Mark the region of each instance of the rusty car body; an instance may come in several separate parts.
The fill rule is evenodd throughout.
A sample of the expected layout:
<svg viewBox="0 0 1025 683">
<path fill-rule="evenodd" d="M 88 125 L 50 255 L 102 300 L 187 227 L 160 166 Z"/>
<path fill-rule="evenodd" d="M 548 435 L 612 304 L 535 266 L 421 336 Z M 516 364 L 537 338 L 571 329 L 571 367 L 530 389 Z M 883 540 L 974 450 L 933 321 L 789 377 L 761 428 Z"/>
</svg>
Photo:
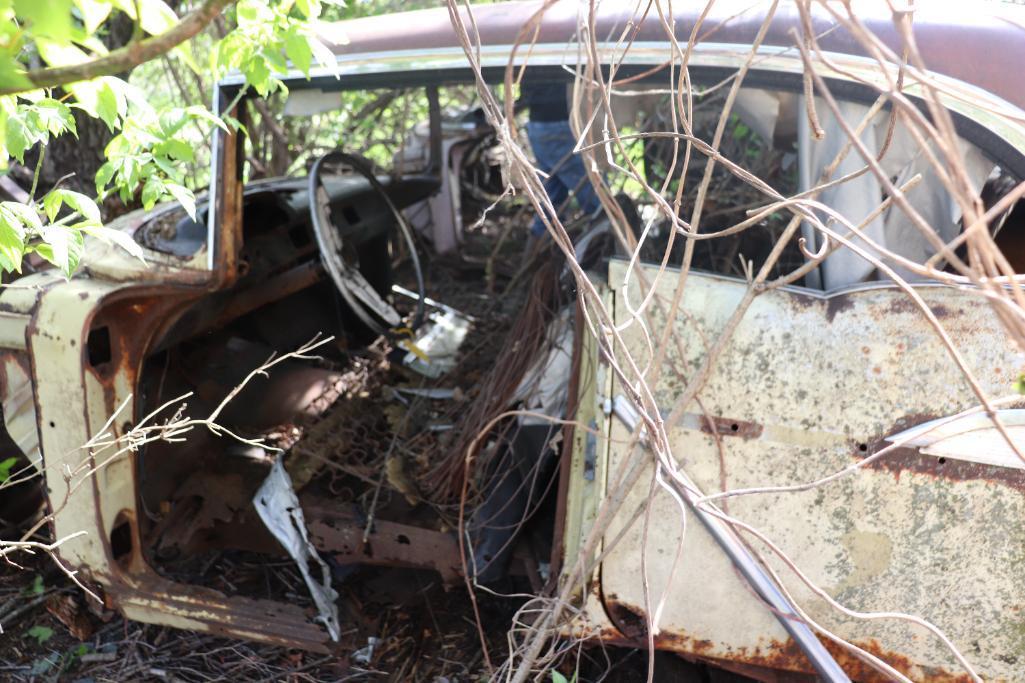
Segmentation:
<svg viewBox="0 0 1025 683">
<path fill-rule="evenodd" d="M 68 281 L 51 271 L 27 275 L 0 295 L 3 420 L 10 438 L 45 475 L 62 559 L 127 618 L 320 651 L 333 647 L 328 633 L 309 611 L 284 601 L 249 599 L 170 579 L 153 568 L 153 555 L 221 546 L 273 553 L 276 543 L 257 525 L 240 523 L 235 512 L 249 506 L 249 496 L 231 497 L 266 468 L 209 433 L 178 443 L 95 445 L 131 432 L 148 414 L 190 386 L 200 387 L 191 407 L 211 406 L 271 351 L 289 351 L 318 332 L 340 333 L 360 322 L 337 312 L 337 293 L 324 271 L 306 214 L 314 202 L 301 179 L 244 184 L 245 139 L 234 132 L 215 132 L 212 183 L 195 222 L 170 207 L 130 214 L 116 223 L 145 247 L 147 265 L 104 245 L 91 245 L 80 273 Z M 671 434 L 701 488 L 718 491 L 723 470 L 732 487 L 811 480 L 875 452 L 893 434 L 971 405 L 971 394 L 954 372 L 939 362 L 943 352 L 925 322 L 884 282 L 824 291 L 792 286 L 764 296 L 744 319 L 706 394 L 716 428 L 690 412 Z M 1025 657 L 1021 607 L 1025 602 L 1025 469 L 1014 462 L 906 449 L 873 465 L 864 478 L 784 498 L 748 498 L 733 504 L 735 514 L 767 528 L 831 594 L 864 612 L 897 604 L 937 621 L 963 649 L 973 652 L 986 680 L 1021 680 Z M 643 552 L 652 587 L 670 595 L 654 645 L 768 680 L 811 673 L 809 665 L 769 610 L 749 592 L 710 538 L 694 523 L 685 537 L 683 570 L 671 569 L 680 528 L 672 499 L 653 499 L 658 541 L 650 542 L 625 517 L 606 529 L 605 539 L 623 538 L 589 573 L 578 616 L 565 633 L 643 647 L 647 601 L 636 573 Z M 965 7 L 918 7 L 914 26 L 925 61 L 936 76 L 965 96 L 948 102 L 961 136 L 995 166 L 1025 178 L 1025 90 L 1000 65 L 1025 59 L 1019 27 Z M 292 94 L 379 88 L 428 88 L 475 80 L 446 9 L 348 21 L 337 28 L 349 38 L 332 46 L 338 63 L 286 79 Z M 577 421 L 597 430 L 569 438 L 559 489 L 561 515 L 553 565 L 567 571 L 577 559 L 612 477 L 626 460 L 629 431 L 608 409 L 619 388 L 593 342 L 584 341 L 576 358 Z M 580 55 L 574 41 L 580 7 L 566 0 L 544 12 L 528 51 L 514 49 L 542 2 L 514 2 L 474 8 L 483 76 L 499 84 L 511 59 L 548 79 L 567 80 Z M 372 557 L 359 541 L 364 522 L 322 500 L 302 500 L 316 549 L 346 561 L 432 568 L 451 581 L 462 573 L 453 535 L 383 520 L 374 531 Z M 986 389 L 1006 388 L 1025 365 L 988 308 L 972 305 L 963 291 L 921 284 L 922 295 L 948 325 Z M 888 624 L 868 637 L 863 622 L 833 616 L 819 598 L 798 585 L 794 589 L 835 632 L 862 645 L 917 680 L 960 680 L 950 656 L 913 629 Z M 716 2 L 706 20 L 715 35 L 696 45 L 689 70 L 696 82 L 717 82 L 741 66 L 764 16 L 758 3 Z M 687 321 L 674 323 L 682 346 L 664 362 L 684 374 L 702 360 L 702 339 L 720 329 L 742 292 L 742 284 L 716 273 L 693 273 L 686 294 Z M 387 196 L 401 209 L 426 200 L 448 226 L 432 238 L 437 249 L 459 250 L 461 231 L 451 197 L 439 202 L 453 147 L 442 144 L 440 112 L 433 111 L 427 166 L 386 183 Z M 327 188 L 327 202 L 348 218 L 364 263 L 384 264 L 363 274 L 383 298 L 391 284 L 378 235 L 393 222 L 376 189 L 355 175 Z M 329 382 L 331 372 L 294 367 L 274 375 L 258 394 L 244 393 L 232 420 L 267 426 L 281 423 L 279 410 L 305 411 Z M 802 60 L 789 47 L 799 14 L 784 4 L 775 17 L 747 81 L 752 89 L 793 94 L 802 90 Z M 822 18 L 823 41 L 838 68 L 827 75 L 855 103 L 875 97 L 857 78 L 876 78 L 858 44 Z M 664 63 L 667 46 L 660 24 L 643 20 L 620 74 L 642 74 Z M 216 87 L 215 111 L 246 119 L 241 80 L 229 78 Z M 626 265 L 613 260 L 606 283 L 606 298 L 617 315 L 624 311 Z M 598 15 L 600 33 L 612 36 L 632 19 L 626 5 L 604 3 Z M 889 10 L 866 4 L 861 20 L 897 48 Z M 677 38 L 685 42 L 701 8 L 676 7 Z M 655 392 L 670 406 L 682 388 L 679 376 L 667 372 Z M 650 473 L 625 494 L 627 510 L 644 504 Z M 860 661 L 840 658 L 852 678 L 873 677 Z M 253 336 L 241 346 L 220 333 L 243 325 Z M 633 329 L 626 339 L 643 354 L 644 339 Z M 731 444 L 726 463 L 719 461 L 718 438 Z M 659 284 L 669 298 L 675 281 L 670 273 Z M 598 52 L 610 60 L 616 52 L 612 41 Z M 876 344 L 881 329 L 897 346 Z"/>
</svg>

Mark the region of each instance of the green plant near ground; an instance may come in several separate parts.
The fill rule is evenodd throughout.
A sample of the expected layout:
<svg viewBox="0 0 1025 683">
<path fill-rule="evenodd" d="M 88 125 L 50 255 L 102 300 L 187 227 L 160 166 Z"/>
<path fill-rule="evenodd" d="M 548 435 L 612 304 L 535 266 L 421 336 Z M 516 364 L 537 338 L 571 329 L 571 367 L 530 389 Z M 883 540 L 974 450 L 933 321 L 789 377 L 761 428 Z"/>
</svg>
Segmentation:
<svg viewBox="0 0 1025 683">
<path fill-rule="evenodd" d="M 26 630 L 26 635 L 36 640 L 38 644 L 43 644 L 54 635 L 54 630 L 49 627 L 41 625 L 35 625 Z"/>
<path fill-rule="evenodd" d="M 567 679 L 565 675 L 555 669 L 550 672 L 551 676 L 551 683 L 577 683 L 578 676 L 578 672 L 574 671 L 572 678 Z"/>
</svg>

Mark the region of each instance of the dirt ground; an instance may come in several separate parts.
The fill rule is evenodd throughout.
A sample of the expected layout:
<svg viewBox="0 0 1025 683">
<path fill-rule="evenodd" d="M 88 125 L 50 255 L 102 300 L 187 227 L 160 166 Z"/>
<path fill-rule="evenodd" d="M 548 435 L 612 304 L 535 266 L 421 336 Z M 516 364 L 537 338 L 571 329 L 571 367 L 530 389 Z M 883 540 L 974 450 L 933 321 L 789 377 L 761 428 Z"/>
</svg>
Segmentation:
<svg viewBox="0 0 1025 683">
<path fill-rule="evenodd" d="M 44 561 L 35 561 L 21 569 L 7 565 L 0 568 L 0 615 L 7 631 L 0 636 L 0 680 L 18 682 L 118 683 L 129 681 L 192 683 L 223 681 L 269 682 L 412 681 L 431 683 L 464 683 L 490 680 L 469 600 L 462 587 L 445 590 L 434 574 L 408 570 L 368 572 L 373 577 L 347 582 L 340 592 L 349 627 L 337 652 L 325 655 L 222 638 L 129 621 L 112 612 L 98 613 L 87 608 L 79 590 Z M 640 683 L 646 680 L 647 658 L 644 651 L 594 647 L 579 650 L 578 682 Z M 492 661 L 501 662 L 507 654 L 506 629 L 527 587 L 513 578 L 497 589 L 519 594 L 515 598 L 483 593 L 477 596 Z M 707 683 L 737 680 L 661 653 L 657 657 L 655 681 Z M 569 681 L 572 677 L 576 656 L 561 667 Z M 367 648 L 370 637 L 376 638 L 372 651 Z"/>
</svg>

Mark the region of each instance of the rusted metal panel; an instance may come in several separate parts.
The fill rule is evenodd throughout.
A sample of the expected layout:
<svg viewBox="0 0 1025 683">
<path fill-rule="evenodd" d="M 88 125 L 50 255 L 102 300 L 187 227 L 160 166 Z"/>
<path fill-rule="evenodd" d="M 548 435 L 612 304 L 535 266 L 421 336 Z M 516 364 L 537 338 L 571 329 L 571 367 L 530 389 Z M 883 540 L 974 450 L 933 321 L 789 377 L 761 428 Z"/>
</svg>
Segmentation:
<svg viewBox="0 0 1025 683">
<path fill-rule="evenodd" d="M 822 297 L 804 290 L 772 291 L 755 299 L 699 397 L 722 435 L 747 424 L 745 438 L 714 438 L 696 404 L 670 432 L 673 453 L 705 493 L 731 488 L 805 483 L 842 469 L 882 448 L 885 437 L 927 420 L 960 412 L 978 402 L 923 315 L 895 287 L 879 286 Z M 1025 601 L 1025 578 L 1021 570 L 1025 540 L 1023 470 L 923 455 L 905 448 L 842 480 L 805 492 L 747 496 L 729 500 L 730 513 L 764 531 L 820 586 L 845 605 L 860 611 L 902 611 L 923 617 L 940 626 L 987 680 L 1019 680 L 1025 649 L 1018 610 Z M 669 584 L 670 570 L 681 531 L 679 506 L 660 490 L 651 503 L 647 543 L 637 522 L 603 561 L 599 575 L 603 609 L 588 608 L 588 619 L 635 643 L 642 634 L 646 605 L 639 561 L 643 552 L 653 605 L 668 588 L 669 595 L 656 641 L 657 646 L 708 658 L 795 671 L 810 669 L 771 613 L 756 599 L 699 523 L 688 515 L 681 566 Z M 768 562 L 815 620 L 882 657 L 915 680 L 967 680 L 954 659 L 926 631 L 895 620 L 861 621 L 841 615 L 807 589 L 774 558 Z M 1008 339 L 989 307 L 970 291 L 926 285 L 918 288 L 990 396 L 1008 395 L 1025 359 Z M 740 300 L 747 283 L 692 272 L 688 279 L 675 339 L 654 390 L 660 405 L 668 411 Z M 609 455 L 605 465 L 610 481 L 629 461 L 626 429 L 612 421 L 597 451 Z M 617 322 L 624 323 L 623 263 L 611 266 Z M 647 500 L 652 468 L 626 497 L 623 510 L 631 511 Z M 625 331 L 628 349 L 643 362 L 649 351 L 638 325 Z M 863 664 L 845 655 L 841 662 L 855 679 L 874 680 Z M 657 283 L 661 301 L 670 301 L 678 278 L 669 274 Z M 630 515 L 621 513 L 605 534 L 606 543 L 625 530 Z M 584 496 L 589 482 L 574 481 L 570 499 Z M 614 383 L 595 403 L 621 392 Z M 659 326 L 661 311 L 651 307 L 651 325 Z M 630 291 L 631 301 L 639 301 L 637 278 Z"/>
<path fill-rule="evenodd" d="M 29 358 L 25 352 L 6 351 L 0 352 L 0 386 L 2 393 L 0 401 L 4 423 L 7 433 L 25 456 L 38 470 L 42 470 L 37 422 Z"/>
<path fill-rule="evenodd" d="M 550 564 L 551 583 L 555 583 L 562 574 L 567 527 L 566 523 L 569 497 L 569 485 L 572 475 L 573 459 L 572 455 L 575 451 L 572 445 L 578 431 L 574 423 L 568 421 L 563 428 L 562 434 L 563 438 L 559 464 L 559 480 L 557 494 L 555 518 L 556 522 L 553 534 Z M 577 304 L 574 313 L 574 342 L 566 412 L 567 416 L 576 414 L 582 398 L 590 399 L 593 392 L 588 392 L 581 381 L 583 375 L 581 371 L 585 335 L 580 333 L 585 323 L 582 308 Z M 585 434 L 586 439 L 591 435 Z"/>
<path fill-rule="evenodd" d="M 24 350 L 26 347 L 26 331 L 30 322 L 30 317 L 27 315 L 0 311 L 0 348 L 16 350 Z"/>
<path fill-rule="evenodd" d="M 215 243 L 206 245 L 211 250 L 212 262 L 211 266 L 215 275 L 218 288 L 226 288 L 235 283 L 240 275 L 239 253 L 243 243 L 243 167 L 245 142 L 237 132 L 216 131 L 214 139 L 217 154 L 214 160 L 215 164 L 211 195 L 215 200 L 210 213 L 215 228 L 210 234 Z M 225 113 L 240 118 L 244 116 L 245 108 L 236 105 L 234 109 Z M 218 97 L 227 97 L 227 94 L 218 89 Z"/>
<path fill-rule="evenodd" d="M 108 423 L 116 408 L 135 394 L 137 376 L 144 354 L 156 335 L 177 317 L 177 311 L 199 293 L 169 284 L 159 288 L 137 288 L 76 278 L 46 292 L 40 299 L 29 337 L 42 447 L 48 474 L 47 481 L 54 518 L 54 534 L 59 539 L 84 531 L 59 547 L 62 559 L 102 592 L 110 607 L 119 608 L 130 619 L 320 651 L 328 648 L 328 635 L 304 609 L 288 604 L 224 596 L 212 590 L 168 581 L 157 574 L 145 561 L 137 521 L 137 485 L 134 452 L 127 451 L 114 458 L 114 448 L 85 449 L 81 448 Z M 92 368 L 85 350 L 90 330 L 101 323 L 110 328 L 110 361 Z M 136 420 L 130 400 L 127 409 L 107 427 L 115 434 L 124 434 Z M 67 470 L 75 473 L 66 484 L 61 474 Z"/>
<path fill-rule="evenodd" d="M 120 587 L 116 594 L 116 604 L 129 619 L 215 634 L 319 652 L 328 652 L 333 648 L 325 630 L 313 622 L 312 615 L 300 608 L 284 602 L 233 597 L 228 598 L 214 590 L 174 583 L 153 574 L 134 590 L 128 586 Z"/>
<path fill-rule="evenodd" d="M 310 538 L 319 551 L 332 555 L 339 563 L 419 568 L 436 570 L 446 584 L 454 585 L 462 576 L 461 557 L 457 540 L 452 534 L 383 520 L 375 520 L 364 543 L 363 534 L 366 524 L 338 509 L 338 505 L 316 504 L 310 505 L 304 502 L 303 507 L 308 523 Z"/>
<path fill-rule="evenodd" d="M 580 348 L 577 373 L 576 423 L 585 428 L 574 428 L 567 469 L 568 485 L 564 514 L 559 518 L 562 525 L 561 559 L 559 563 L 561 580 L 569 580 L 578 570 L 579 564 L 584 576 L 590 576 L 594 558 L 584 554 L 585 539 L 589 530 L 594 526 L 602 496 L 606 489 L 606 465 L 608 461 L 608 440 L 598 436 L 607 432 L 607 417 L 603 404 L 611 389 L 608 367 L 600 360 L 596 339 L 590 334 L 579 334 Z M 570 624 L 567 636 L 579 635 L 576 624 Z M 613 299 L 610 291 L 606 299 L 606 305 L 611 306 Z M 595 596 L 588 594 L 581 599 L 592 600 Z"/>
</svg>

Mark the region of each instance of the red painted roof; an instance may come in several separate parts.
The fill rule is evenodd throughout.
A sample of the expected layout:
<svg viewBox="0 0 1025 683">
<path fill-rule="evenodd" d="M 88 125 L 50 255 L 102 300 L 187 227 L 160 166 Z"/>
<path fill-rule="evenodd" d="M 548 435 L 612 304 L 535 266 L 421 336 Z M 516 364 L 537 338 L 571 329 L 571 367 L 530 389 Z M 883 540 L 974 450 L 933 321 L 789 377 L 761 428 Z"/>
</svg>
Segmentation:
<svg viewBox="0 0 1025 683">
<path fill-rule="evenodd" d="M 1025 7 L 986 0 L 929 0 L 918 3 L 914 16 L 914 36 L 928 69 L 985 89 L 1025 110 L 1025 80 L 1020 73 L 1025 60 Z M 387 51 L 460 47 L 446 7 L 356 19 L 336 24 L 351 42 L 332 46 L 337 55 L 354 55 Z M 763 0 L 716 0 L 701 28 L 703 42 L 751 44 L 771 3 Z M 483 46 L 514 44 L 524 26 L 544 4 L 539 0 L 475 6 L 473 12 Z M 587 13 L 588 1 L 559 0 L 544 13 L 537 41 L 541 43 L 562 43 L 575 39 L 579 12 Z M 860 19 L 898 54 L 901 48 L 890 10 L 883 2 L 853 2 Z M 832 18 L 820 7 L 815 6 L 815 29 L 824 50 L 855 55 L 864 55 L 862 45 L 843 29 L 832 30 Z M 616 39 L 632 20 L 636 2 L 603 0 L 596 16 L 596 34 Z M 797 10 L 792 2 L 784 0 L 779 6 L 764 43 L 769 46 L 792 46 L 791 29 L 801 30 Z M 686 41 L 705 2 L 674 2 L 677 40 Z M 665 30 L 653 7 L 649 15 L 640 21 L 638 41 L 665 41 Z"/>
</svg>

